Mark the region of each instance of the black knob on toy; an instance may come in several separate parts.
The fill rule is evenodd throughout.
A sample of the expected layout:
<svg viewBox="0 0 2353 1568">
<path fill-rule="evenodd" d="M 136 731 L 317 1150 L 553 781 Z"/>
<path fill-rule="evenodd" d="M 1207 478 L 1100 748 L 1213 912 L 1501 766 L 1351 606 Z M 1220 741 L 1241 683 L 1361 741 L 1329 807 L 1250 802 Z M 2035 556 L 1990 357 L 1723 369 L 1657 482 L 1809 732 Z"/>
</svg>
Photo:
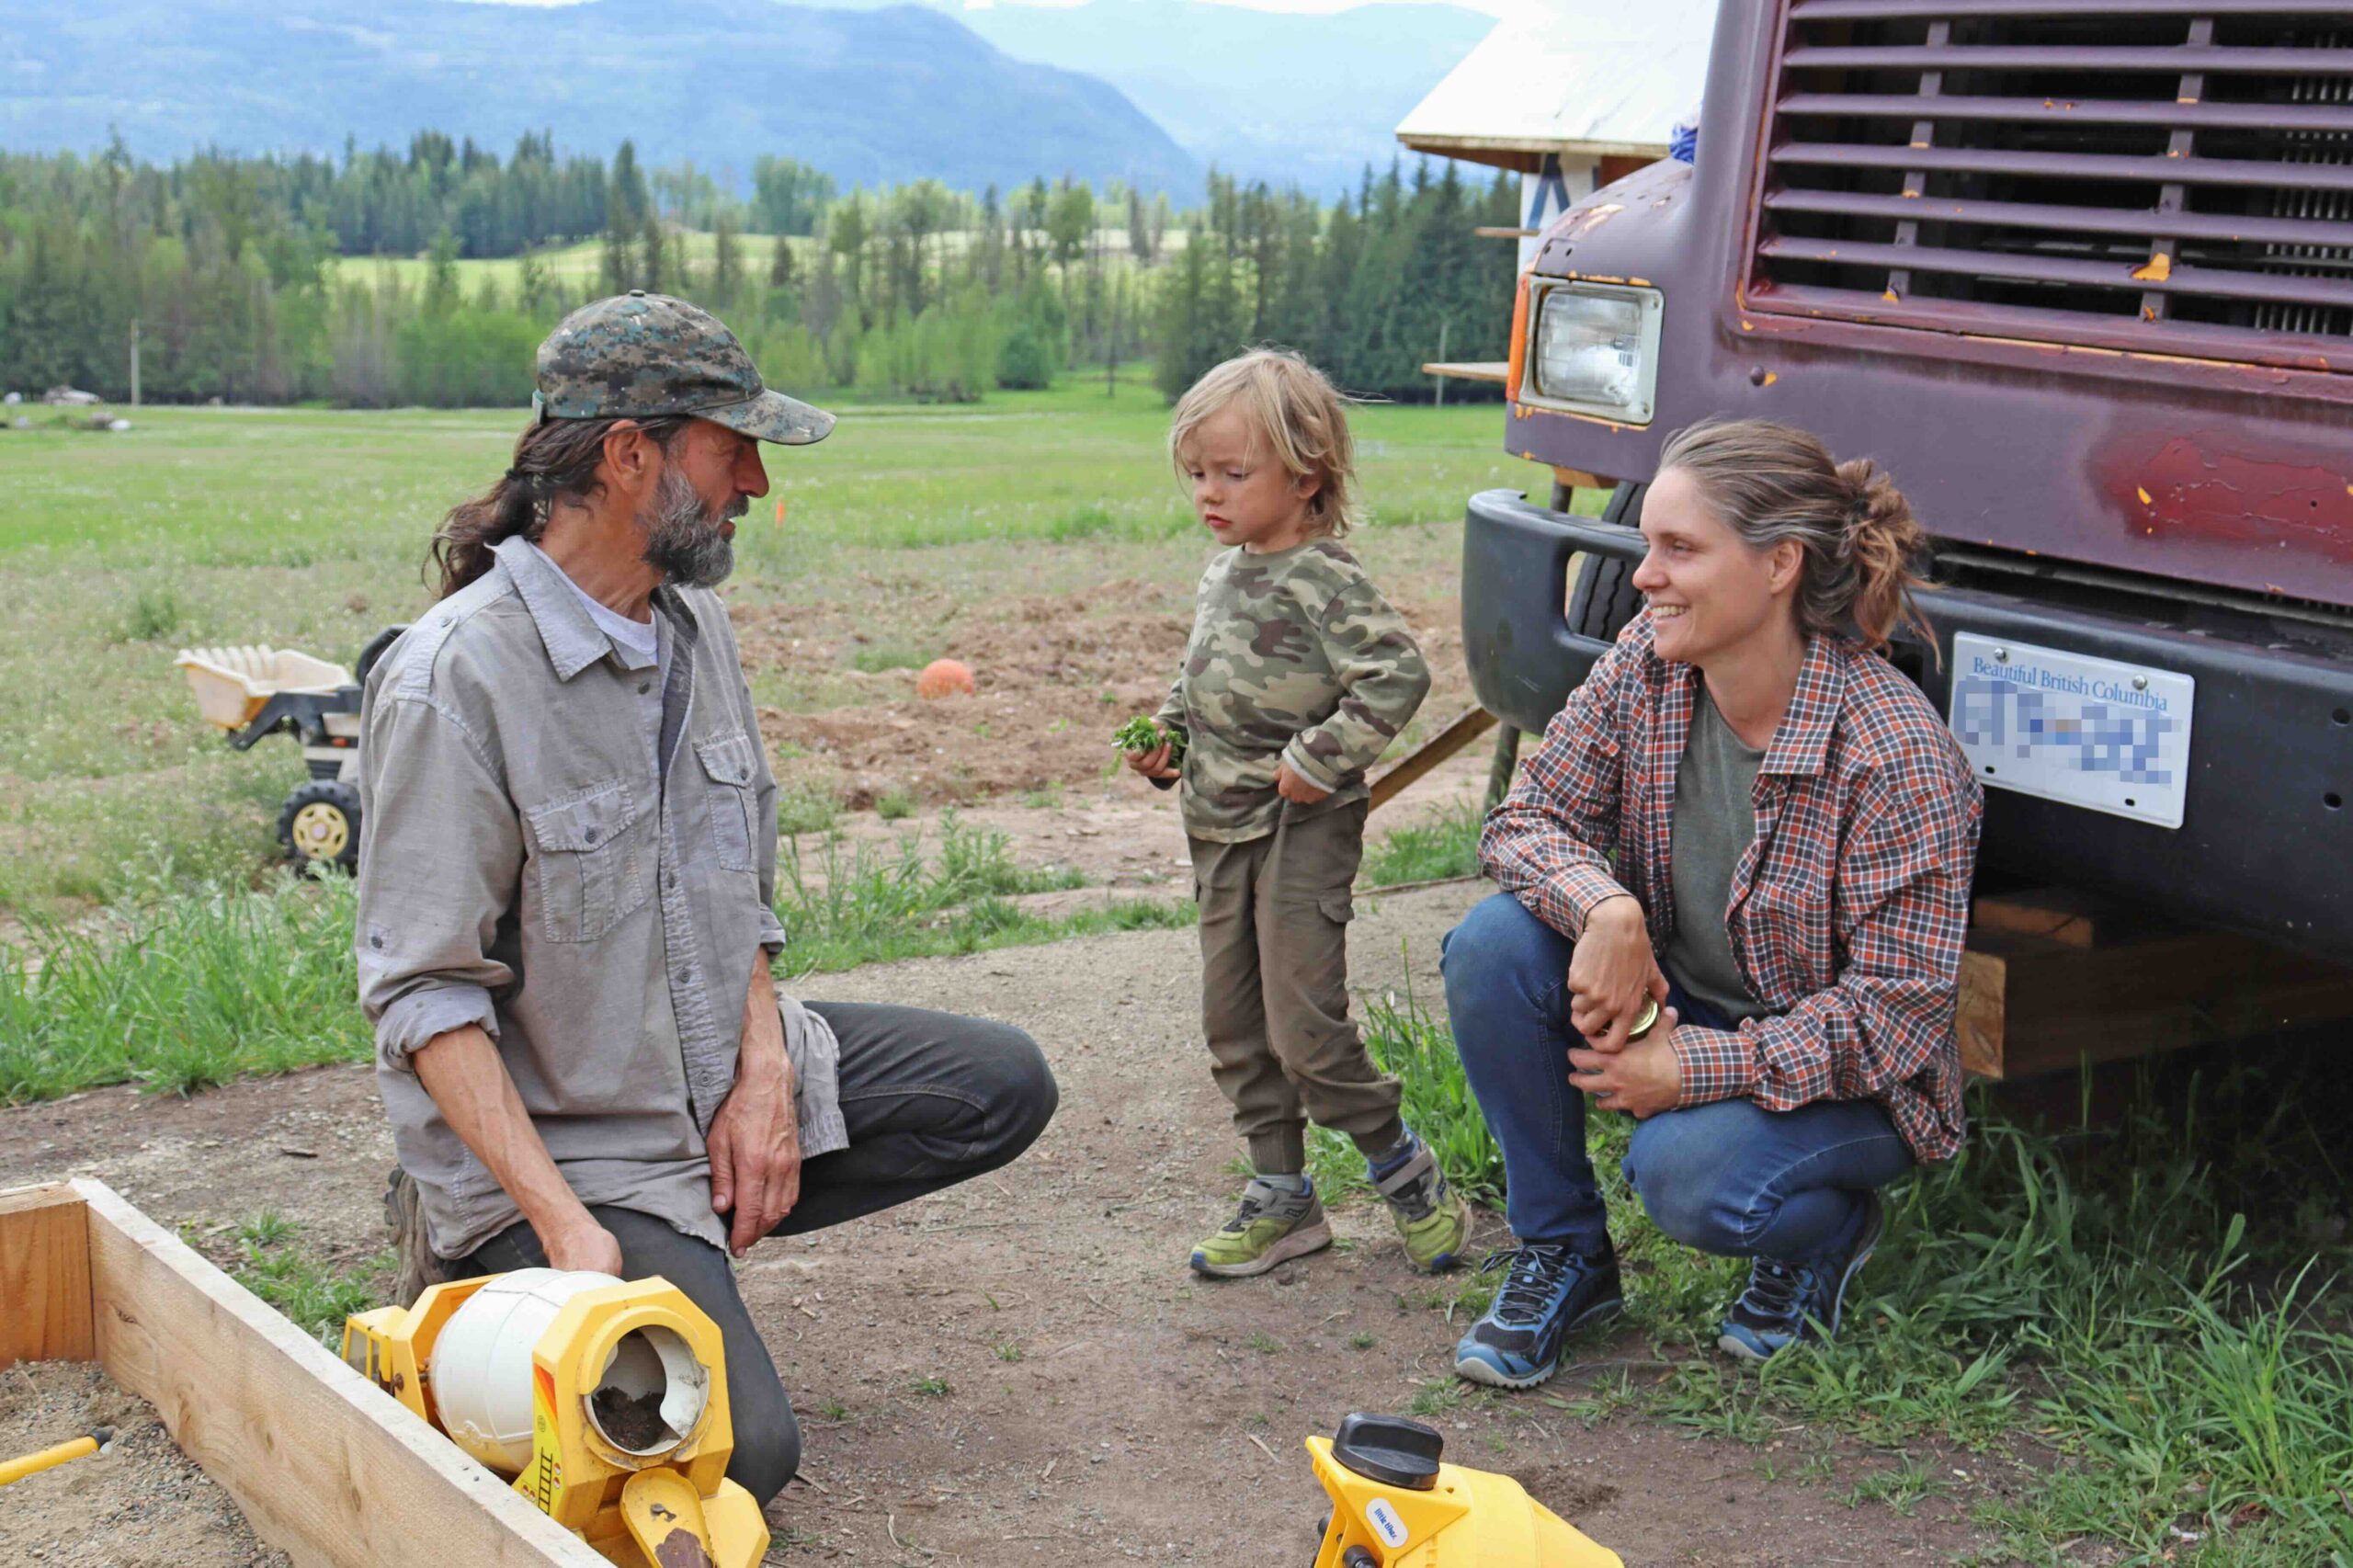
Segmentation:
<svg viewBox="0 0 2353 1568">
<path fill-rule="evenodd" d="M 1435 1487 L 1443 1449 L 1443 1436 L 1430 1426 L 1402 1417 L 1358 1413 L 1347 1415 L 1340 1425 L 1332 1446 L 1332 1458 L 1358 1475 L 1389 1485 L 1425 1492 Z"/>
</svg>

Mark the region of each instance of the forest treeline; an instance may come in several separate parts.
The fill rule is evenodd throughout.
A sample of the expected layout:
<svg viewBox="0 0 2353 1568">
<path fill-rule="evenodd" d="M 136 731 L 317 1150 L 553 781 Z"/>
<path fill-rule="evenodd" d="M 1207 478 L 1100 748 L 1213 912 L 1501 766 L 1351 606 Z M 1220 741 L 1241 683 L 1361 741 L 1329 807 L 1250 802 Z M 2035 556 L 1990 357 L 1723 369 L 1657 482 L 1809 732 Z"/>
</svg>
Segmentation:
<svg viewBox="0 0 2353 1568">
<path fill-rule="evenodd" d="M 163 166 L 133 159 L 118 144 L 95 156 L 0 154 L 0 386 L 34 394 L 55 384 L 127 397 L 134 336 L 147 400 L 511 406 L 528 399 L 532 349 L 554 321 L 585 300 L 639 286 L 691 298 L 724 316 L 779 386 L 966 401 L 995 388 L 1041 386 L 1062 369 L 1153 359 L 1171 396 L 1208 365 L 1250 343 L 1279 342 L 1309 353 L 1351 392 L 1393 398 L 1427 397 L 1427 358 L 1502 358 L 1513 289 L 1509 251 L 1472 230 L 1514 221 L 1510 176 L 1467 182 L 1453 164 L 1367 173 L 1358 191 L 1331 204 L 1212 174 L 1204 204 L 1185 211 L 1132 189 L 1038 178 L 1011 191 L 956 192 L 933 180 L 842 194 L 824 174 L 781 155 L 759 159 L 747 192 L 730 191 L 693 165 L 646 170 L 625 142 L 611 159 L 560 154 L 546 136 L 525 136 L 508 158 L 427 131 L 403 152 L 347 150 L 342 159 L 201 154 Z"/>
</svg>

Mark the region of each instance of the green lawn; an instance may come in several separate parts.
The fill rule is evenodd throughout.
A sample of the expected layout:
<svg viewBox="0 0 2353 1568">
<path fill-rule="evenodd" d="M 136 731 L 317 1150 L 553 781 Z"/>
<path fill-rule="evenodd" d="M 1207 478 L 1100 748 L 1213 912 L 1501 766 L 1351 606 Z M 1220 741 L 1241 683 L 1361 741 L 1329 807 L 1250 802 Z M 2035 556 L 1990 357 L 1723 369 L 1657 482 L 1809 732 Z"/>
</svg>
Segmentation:
<svg viewBox="0 0 2353 1568">
<path fill-rule="evenodd" d="M 537 257 L 547 277 L 574 290 L 601 278 L 602 241 L 593 239 L 541 250 Z M 423 287 L 430 263 L 423 255 L 395 257 L 341 257 L 335 263 L 340 276 L 370 281 L 392 277 L 412 290 Z M 471 298 L 485 277 L 495 278 L 500 289 L 511 301 L 521 277 L 521 257 L 460 258 L 457 263 L 460 284 Z M 738 236 L 745 269 L 755 278 L 767 277 L 778 236 L 744 233 Z M 682 231 L 688 256 L 694 267 L 709 268 L 715 255 L 715 237 L 710 231 Z M 1126 263 L 1128 236 L 1124 228 L 1099 230 L 1095 244 L 1118 265 Z M 934 254 L 960 254 L 974 236 L 965 232 L 949 232 L 931 238 Z M 810 237 L 791 237 L 796 264 L 814 265 L 816 240 Z M 1187 233 L 1177 227 L 1163 235 L 1163 254 L 1181 252 Z"/>
<path fill-rule="evenodd" d="M 371 632 L 422 609 L 421 552 L 439 516 L 505 467 L 522 413 L 149 408 L 127 433 L 94 434 L 40 419 L 31 430 L 0 431 L 0 564 L 10 573 L 16 605 L 0 632 L 0 913 L 54 913 L 119 895 L 163 869 L 178 878 L 252 877 L 268 856 L 271 812 L 301 772 L 294 747 L 275 739 L 236 756 L 197 717 L 171 655 L 181 646 L 265 642 L 347 662 Z M 731 593 L 745 603 L 803 604 L 868 595 L 883 641 L 892 627 L 892 584 L 949 584 L 959 595 L 1078 589 L 1121 576 L 1168 584 L 1173 606 L 1188 594 L 1205 551 L 1164 456 L 1166 411 L 1138 366 L 1108 394 L 1097 377 L 959 406 L 837 403 L 838 433 L 814 449 L 769 449 L 773 499 L 754 504 Z M 1403 577 L 1452 562 L 1463 500 L 1472 490 L 1543 475 L 1500 449 L 1500 411 L 1492 404 L 1443 408 L 1369 405 L 1356 415 L 1366 493 L 1376 517 L 1362 549 Z"/>
</svg>

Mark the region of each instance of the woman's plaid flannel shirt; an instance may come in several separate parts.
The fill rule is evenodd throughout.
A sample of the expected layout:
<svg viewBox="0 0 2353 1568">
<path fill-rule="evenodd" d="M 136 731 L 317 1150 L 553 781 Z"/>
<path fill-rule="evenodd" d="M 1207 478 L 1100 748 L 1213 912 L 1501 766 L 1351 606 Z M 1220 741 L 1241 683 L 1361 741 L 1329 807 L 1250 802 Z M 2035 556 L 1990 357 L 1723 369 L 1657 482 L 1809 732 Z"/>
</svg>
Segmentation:
<svg viewBox="0 0 2353 1568">
<path fill-rule="evenodd" d="M 1767 1012 L 1728 1031 L 1682 1025 L 1675 1034 L 1685 1106 L 1742 1096 L 1779 1111 L 1818 1100 L 1876 1098 L 1918 1160 L 1943 1160 L 1960 1148 L 1964 1121 L 1955 1022 L 1959 968 L 1984 799 L 1955 740 L 1919 689 L 1880 657 L 1839 638 L 1814 637 L 1755 784 L 1756 838 L 1736 864 L 1724 918 L 1745 983 Z M 1597 903 L 1622 892 L 1638 899 L 1654 950 L 1664 950 L 1675 925 L 1669 856 L 1676 774 L 1692 718 L 1699 670 L 1657 657 L 1644 611 L 1570 698 L 1515 789 L 1486 822 L 1479 852 L 1485 869 L 1544 923 L 1575 939 Z"/>
</svg>

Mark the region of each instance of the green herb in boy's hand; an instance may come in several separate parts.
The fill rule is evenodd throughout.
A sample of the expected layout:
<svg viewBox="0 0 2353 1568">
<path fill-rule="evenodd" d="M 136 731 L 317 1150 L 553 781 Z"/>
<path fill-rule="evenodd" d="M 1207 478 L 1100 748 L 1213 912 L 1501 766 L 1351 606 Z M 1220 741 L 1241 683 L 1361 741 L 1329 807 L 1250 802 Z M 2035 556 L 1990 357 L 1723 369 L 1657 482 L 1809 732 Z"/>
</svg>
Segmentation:
<svg viewBox="0 0 2353 1568">
<path fill-rule="evenodd" d="M 1186 738 L 1181 731 L 1165 730 L 1150 716 L 1138 715 L 1121 725 L 1114 735 L 1114 743 L 1124 752 L 1136 755 L 1150 753 L 1165 744 L 1171 747 L 1171 762 L 1182 756 Z"/>
</svg>

